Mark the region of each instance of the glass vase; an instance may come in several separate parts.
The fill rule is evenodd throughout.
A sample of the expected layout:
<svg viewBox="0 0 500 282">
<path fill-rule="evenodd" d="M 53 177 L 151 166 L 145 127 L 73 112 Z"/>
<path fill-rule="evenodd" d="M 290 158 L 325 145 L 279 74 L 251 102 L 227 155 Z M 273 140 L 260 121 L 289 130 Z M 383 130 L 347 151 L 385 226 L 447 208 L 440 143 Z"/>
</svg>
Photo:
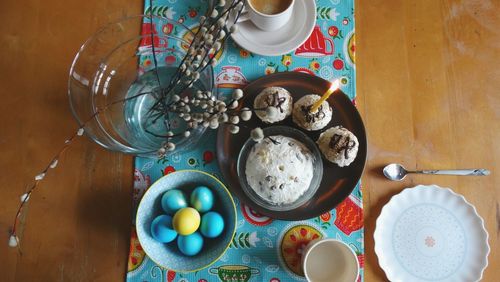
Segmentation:
<svg viewBox="0 0 500 282">
<path fill-rule="evenodd" d="M 191 149 L 201 137 L 205 130 L 202 126 L 192 130 L 188 138 L 182 135 L 186 128 L 186 122 L 175 114 L 158 110 L 159 97 L 169 86 L 188 49 L 194 34 L 192 30 L 180 23 L 162 17 L 134 16 L 107 25 L 89 38 L 82 46 L 74 58 L 69 75 L 69 98 L 72 111 L 80 126 L 84 127 L 86 135 L 102 146 L 110 150 L 144 156 L 153 156 L 167 139 L 165 134 L 170 131 L 177 136 L 172 140 L 176 145 L 176 153 Z M 214 91 L 213 68 L 209 65 L 202 72 L 199 80 L 190 88 L 185 88 L 181 82 L 174 87 L 181 97 L 194 95 L 197 90 Z M 163 103 L 168 103 L 172 97 L 167 96 Z"/>
</svg>

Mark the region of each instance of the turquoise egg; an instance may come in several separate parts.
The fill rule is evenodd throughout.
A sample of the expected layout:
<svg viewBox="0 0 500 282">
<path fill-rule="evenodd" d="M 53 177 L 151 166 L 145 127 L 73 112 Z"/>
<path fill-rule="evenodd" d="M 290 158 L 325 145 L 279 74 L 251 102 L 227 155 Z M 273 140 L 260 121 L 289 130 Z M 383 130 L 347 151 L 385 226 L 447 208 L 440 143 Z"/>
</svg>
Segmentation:
<svg viewBox="0 0 500 282">
<path fill-rule="evenodd" d="M 168 243 L 173 241 L 177 236 L 177 232 L 173 229 L 172 224 L 172 217 L 167 215 L 160 215 L 153 220 L 151 224 L 151 234 L 154 239 L 159 242 L 164 243 Z"/>
<path fill-rule="evenodd" d="M 190 199 L 190 205 L 201 213 L 209 211 L 213 207 L 214 201 L 214 197 L 212 192 L 208 187 L 204 186 L 200 186 L 196 188 L 195 188 L 191 194 Z"/>
<path fill-rule="evenodd" d="M 182 208 L 184 208 L 188 206 L 187 200 L 182 191 L 176 189 L 172 189 L 164 193 L 161 199 L 161 205 L 164 211 L 169 214 L 171 215 L 175 214 L 175 212 Z"/>
<path fill-rule="evenodd" d="M 195 232 L 191 234 L 186 236 L 179 235 L 179 236 L 177 240 L 177 244 L 180 251 L 185 255 L 189 256 L 193 256 L 199 253 L 201 250 L 203 246 L 203 239 L 200 233 L 199 232 Z"/>
<path fill-rule="evenodd" d="M 201 231 L 202 235 L 208 238 L 214 238 L 218 236 L 223 232 L 224 228 L 224 220 L 222 216 L 218 213 L 216 212 L 208 212 L 202 216 L 200 228 L 200 233 Z"/>
</svg>

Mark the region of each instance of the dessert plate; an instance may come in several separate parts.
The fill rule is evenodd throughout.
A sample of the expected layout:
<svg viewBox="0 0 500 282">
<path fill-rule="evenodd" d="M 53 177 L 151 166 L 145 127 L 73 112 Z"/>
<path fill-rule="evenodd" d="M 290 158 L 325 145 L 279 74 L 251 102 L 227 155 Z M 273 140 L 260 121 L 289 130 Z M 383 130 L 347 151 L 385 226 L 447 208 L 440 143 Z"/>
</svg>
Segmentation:
<svg viewBox="0 0 500 282">
<path fill-rule="evenodd" d="M 238 31 L 231 34 L 234 41 L 243 48 L 253 53 L 266 56 L 279 56 L 291 52 L 296 49 L 305 42 L 312 32 L 316 23 L 316 5 L 314 0 L 298 0 L 294 2 L 293 13 L 289 22 L 279 29 L 275 31 L 265 31 L 258 28 L 249 20 L 237 23 Z M 232 15 L 228 22 L 234 22 L 234 15 Z"/>
<path fill-rule="evenodd" d="M 419 185 L 413 188 L 408 188 L 396 195 L 384 206 L 380 215 L 377 220 L 374 234 L 375 250 L 380 264 L 390 281 L 451 281 L 455 282 L 466 281 L 477 281 L 482 278 L 482 274 L 488 263 L 487 257 L 489 253 L 488 236 L 483 220 L 477 213 L 475 207 L 466 201 L 464 197 L 447 188 L 442 188 L 435 185 L 427 186 Z"/>
<path fill-rule="evenodd" d="M 323 129 L 325 130 L 333 126 L 341 125 L 348 129 L 357 136 L 359 143 L 358 156 L 348 167 L 339 167 L 323 158 L 323 176 L 320 186 L 311 200 L 292 210 L 286 211 L 275 211 L 259 206 L 248 197 L 240 185 L 237 170 L 237 162 L 240 151 L 246 141 L 250 136 L 250 131 L 256 127 L 264 128 L 272 125 L 264 123 L 254 114 L 250 120 L 242 123 L 238 134 L 231 134 L 227 126 L 221 126 L 218 131 L 217 142 L 217 160 L 227 187 L 233 193 L 243 202 L 259 213 L 273 218 L 287 220 L 302 220 L 318 216 L 334 208 L 348 197 L 357 184 L 363 171 L 366 159 L 367 144 L 365 130 L 361 117 L 349 98 L 342 91 L 336 91 L 327 99 L 333 110 L 333 116 L 331 122 Z M 330 86 L 330 82 L 319 77 L 297 72 L 285 72 L 268 75 L 255 80 L 243 89 L 245 95 L 240 102 L 240 107 L 251 107 L 256 96 L 266 87 L 277 86 L 287 89 L 295 101 L 304 95 L 314 93 L 323 94 Z M 310 137 L 313 141 L 317 140 L 322 131 L 306 131 L 296 126 L 290 116 L 283 121 L 272 124 L 290 126 L 300 130 Z M 352 203 L 359 206 L 358 200 L 354 198 Z"/>
</svg>

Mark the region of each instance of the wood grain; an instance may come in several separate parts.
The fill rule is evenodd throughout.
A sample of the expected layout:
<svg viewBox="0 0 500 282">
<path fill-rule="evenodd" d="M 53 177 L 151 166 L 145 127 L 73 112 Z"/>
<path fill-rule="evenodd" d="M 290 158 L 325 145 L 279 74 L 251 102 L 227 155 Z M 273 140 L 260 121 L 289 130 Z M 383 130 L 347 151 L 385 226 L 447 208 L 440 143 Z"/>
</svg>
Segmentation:
<svg viewBox="0 0 500 282">
<path fill-rule="evenodd" d="M 498 16 L 500 1 L 440 1 L 430 0 L 394 1 L 376 0 L 372 1 L 356 1 L 357 77 L 357 94 L 368 137 L 368 160 L 363 179 L 365 217 L 366 281 L 387 281 L 386 276 L 380 268 L 374 250 L 373 234 L 375 227 L 375 221 L 384 205 L 404 188 L 422 184 L 435 184 L 450 188 L 463 195 L 473 204 L 484 219 L 488 231 L 491 250 L 488 267 L 485 272 L 483 281 L 497 281 L 500 275 L 499 238 L 499 221 L 500 179 L 498 171 L 500 152 L 498 141 L 500 137 L 500 68 L 500 20 Z M 402 182 L 388 182 L 381 174 L 381 167 L 390 162 L 401 162 L 409 168 L 423 169 L 456 168 L 489 168 L 493 174 L 486 177 L 423 176 L 410 176 Z"/>
<path fill-rule="evenodd" d="M 483 281 L 496 281 L 500 275 L 499 228 L 500 179 L 496 170 L 499 164 L 500 114 L 500 19 L 497 15 L 500 10 L 499 1 L 447 0 L 425 0 L 401 1 L 373 0 L 356 2 L 358 102 L 367 128 L 369 147 L 369 157 L 363 180 L 365 217 L 366 281 L 387 281 L 373 250 L 373 234 L 376 219 L 383 205 L 403 188 L 421 184 L 438 184 L 462 194 L 473 204 L 484 219 L 490 236 L 489 241 L 492 250 Z M 139 14 L 142 9 L 142 1 L 93 0 L 85 1 L 19 1 L 0 1 L 0 98 L 0 189 L 3 203 L 0 207 L 0 281 L 122 281 L 125 277 L 131 216 L 132 157 L 107 152 L 85 139 L 78 141 L 60 161 L 60 166 L 47 177 L 30 203 L 21 236 L 23 257 L 6 245 L 10 226 L 21 196 L 33 178 L 77 126 L 67 104 L 67 75 L 72 58 L 83 41 L 104 23 L 128 15 Z M 411 176 L 399 183 L 383 180 L 380 167 L 390 162 L 400 162 L 411 168 L 461 168 L 484 167 L 492 170 L 492 175 L 484 177 Z"/>
<path fill-rule="evenodd" d="M 3 202 L 0 206 L 0 281 L 123 281 L 126 270 L 131 219 L 131 192 L 133 177 L 133 166 L 131 157 L 105 151 L 84 138 L 76 142 L 59 162 L 59 166 L 48 174 L 30 201 L 20 237 L 23 256 L 19 256 L 16 250 L 7 246 L 10 227 L 22 194 L 38 172 L 42 169 L 63 143 L 78 127 L 70 112 L 67 96 L 67 82 L 70 64 L 80 45 L 102 25 L 127 15 L 139 14 L 143 8 L 140 0 L 124 5 L 123 1 L 110 0 L 102 1 L 15 1 L 9 0 L 0 2 L 0 94 L 2 100 L 0 106 L 0 189 Z"/>
</svg>

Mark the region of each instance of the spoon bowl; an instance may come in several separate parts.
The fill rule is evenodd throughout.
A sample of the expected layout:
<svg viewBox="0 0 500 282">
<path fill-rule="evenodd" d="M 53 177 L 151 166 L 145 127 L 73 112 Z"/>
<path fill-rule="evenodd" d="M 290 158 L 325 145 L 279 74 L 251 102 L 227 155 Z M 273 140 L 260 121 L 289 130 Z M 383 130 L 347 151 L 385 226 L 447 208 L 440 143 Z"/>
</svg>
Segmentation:
<svg viewBox="0 0 500 282">
<path fill-rule="evenodd" d="M 403 180 L 406 176 L 408 172 L 402 165 L 393 163 L 388 165 L 384 167 L 383 172 L 386 178 L 387 178 L 394 181 L 399 181 Z"/>
</svg>

